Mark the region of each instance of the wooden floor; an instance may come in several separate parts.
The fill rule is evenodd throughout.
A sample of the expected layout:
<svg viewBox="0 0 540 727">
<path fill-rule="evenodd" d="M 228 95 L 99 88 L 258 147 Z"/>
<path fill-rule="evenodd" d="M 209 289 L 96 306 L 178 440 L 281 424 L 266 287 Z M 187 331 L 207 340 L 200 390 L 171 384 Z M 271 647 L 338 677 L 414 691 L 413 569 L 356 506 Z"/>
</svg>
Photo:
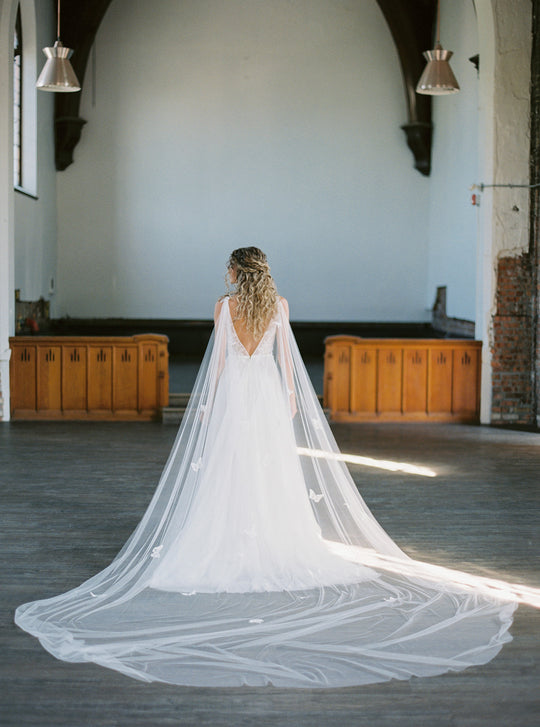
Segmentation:
<svg viewBox="0 0 540 727">
<path fill-rule="evenodd" d="M 143 513 L 175 435 L 175 429 L 157 424 L 39 423 L 0 424 L 0 478 L 2 485 L 2 525 L 0 534 L 3 556 L 0 613 L 2 632 L 0 718 L 1 727 L 81 727 L 159 727 L 167 725 L 205 725 L 235 727 L 254 725 L 404 727 L 538 727 L 540 723 L 540 610 L 520 606 L 512 630 L 514 640 L 488 665 L 437 677 L 338 690 L 228 689 L 194 689 L 142 683 L 91 664 L 72 665 L 55 660 L 34 639 L 12 625 L 13 610 L 22 602 L 55 594 L 79 583 L 109 563 Z M 410 555 L 477 573 L 540 587 L 540 435 L 457 425 L 348 425 L 334 427 L 342 451 L 427 466 L 438 474 L 432 478 L 354 465 L 350 469 L 368 504 L 389 533 Z"/>
</svg>

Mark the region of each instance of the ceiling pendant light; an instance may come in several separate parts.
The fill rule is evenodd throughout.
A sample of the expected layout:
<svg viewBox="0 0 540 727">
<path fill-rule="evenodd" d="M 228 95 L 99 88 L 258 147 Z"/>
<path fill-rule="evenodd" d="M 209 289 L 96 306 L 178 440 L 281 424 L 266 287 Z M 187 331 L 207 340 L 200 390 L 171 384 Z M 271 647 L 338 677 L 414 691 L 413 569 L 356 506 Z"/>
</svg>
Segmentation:
<svg viewBox="0 0 540 727">
<path fill-rule="evenodd" d="M 80 91 L 81 87 L 75 73 L 69 60 L 73 53 L 72 49 L 64 47 L 60 39 L 60 0 L 58 0 L 57 15 L 57 39 L 53 47 L 47 47 L 42 49 L 47 58 L 46 62 L 36 84 L 37 88 L 44 91 L 61 92 L 73 92 Z"/>
<path fill-rule="evenodd" d="M 440 43 L 440 0 L 437 0 L 437 40 L 434 49 L 426 51 L 423 54 L 428 62 L 421 76 L 416 88 L 417 93 L 429 95 L 446 95 L 458 92 L 460 88 L 450 66 L 449 61 L 454 52 L 443 49 Z"/>
</svg>

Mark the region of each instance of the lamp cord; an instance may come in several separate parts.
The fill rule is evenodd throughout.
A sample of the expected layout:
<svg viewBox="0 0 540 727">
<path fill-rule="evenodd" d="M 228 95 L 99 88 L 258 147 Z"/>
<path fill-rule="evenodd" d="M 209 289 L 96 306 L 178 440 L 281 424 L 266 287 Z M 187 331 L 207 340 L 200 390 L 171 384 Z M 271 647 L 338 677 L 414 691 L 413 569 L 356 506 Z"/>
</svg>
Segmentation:
<svg viewBox="0 0 540 727">
<path fill-rule="evenodd" d="M 57 7 L 57 40 L 60 41 L 60 0 L 58 0 Z"/>
</svg>

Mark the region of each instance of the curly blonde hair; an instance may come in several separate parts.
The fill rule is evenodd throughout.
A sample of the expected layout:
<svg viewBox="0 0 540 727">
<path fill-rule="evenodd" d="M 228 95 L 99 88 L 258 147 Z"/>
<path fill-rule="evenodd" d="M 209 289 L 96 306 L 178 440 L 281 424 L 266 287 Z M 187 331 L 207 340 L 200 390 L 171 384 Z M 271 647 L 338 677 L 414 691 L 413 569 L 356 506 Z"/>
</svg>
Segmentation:
<svg viewBox="0 0 540 727">
<path fill-rule="evenodd" d="M 236 318 L 245 320 L 246 328 L 256 337 L 260 337 L 264 331 L 271 316 L 276 310 L 278 299 L 277 290 L 265 255 L 258 247 L 245 247 L 234 250 L 231 254 L 228 263 L 228 270 L 233 269 L 236 274 L 235 289 L 232 293 L 237 301 Z"/>
</svg>

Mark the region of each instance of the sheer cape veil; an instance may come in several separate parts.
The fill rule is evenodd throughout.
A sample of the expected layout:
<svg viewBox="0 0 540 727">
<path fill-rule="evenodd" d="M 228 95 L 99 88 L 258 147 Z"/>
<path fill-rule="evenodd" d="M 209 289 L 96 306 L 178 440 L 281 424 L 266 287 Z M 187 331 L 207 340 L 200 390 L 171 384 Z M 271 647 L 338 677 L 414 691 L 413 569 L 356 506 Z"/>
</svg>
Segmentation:
<svg viewBox="0 0 540 727">
<path fill-rule="evenodd" d="M 72 662 L 91 661 L 143 680 L 205 686 L 337 687 L 436 674 L 490 661 L 507 640 L 516 600 L 435 575 L 428 565 L 409 559 L 380 526 L 363 501 L 343 461 L 313 389 L 281 303 L 257 350 L 250 356 L 238 341 L 226 299 L 209 343 L 184 418 L 153 497 L 137 528 L 108 567 L 68 593 L 18 607 L 15 622 L 38 639 L 55 657 Z"/>
</svg>

